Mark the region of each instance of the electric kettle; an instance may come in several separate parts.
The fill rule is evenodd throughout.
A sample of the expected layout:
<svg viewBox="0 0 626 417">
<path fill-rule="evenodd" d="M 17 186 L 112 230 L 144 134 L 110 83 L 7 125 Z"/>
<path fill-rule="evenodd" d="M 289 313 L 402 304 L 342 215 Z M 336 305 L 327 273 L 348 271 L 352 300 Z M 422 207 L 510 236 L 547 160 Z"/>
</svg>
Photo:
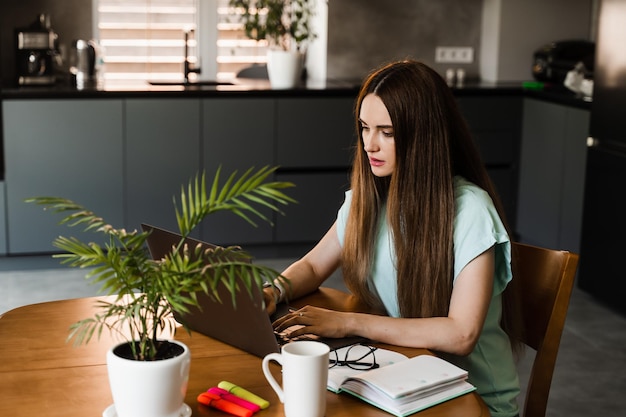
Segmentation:
<svg viewBox="0 0 626 417">
<path fill-rule="evenodd" d="M 98 86 L 98 80 L 102 74 L 99 73 L 102 71 L 101 64 L 103 61 L 101 49 L 96 41 L 92 40 L 76 40 L 73 44 L 70 59 L 70 71 L 73 81 L 78 89 L 89 88 L 93 88 Z"/>
</svg>

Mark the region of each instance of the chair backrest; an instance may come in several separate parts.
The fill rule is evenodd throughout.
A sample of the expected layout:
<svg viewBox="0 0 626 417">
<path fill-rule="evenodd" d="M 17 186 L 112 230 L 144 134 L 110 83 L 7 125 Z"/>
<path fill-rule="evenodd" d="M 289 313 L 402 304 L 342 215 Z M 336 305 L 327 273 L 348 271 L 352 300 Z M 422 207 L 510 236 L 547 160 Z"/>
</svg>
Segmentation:
<svg viewBox="0 0 626 417">
<path fill-rule="evenodd" d="M 523 331 L 522 342 L 536 351 L 527 388 L 524 410 L 524 417 L 544 417 L 557 355 L 568 308 L 579 258 L 577 254 L 559 250 L 552 250 L 513 242 L 513 278 L 518 280 L 518 289 L 521 294 L 521 307 L 523 318 Z"/>
</svg>

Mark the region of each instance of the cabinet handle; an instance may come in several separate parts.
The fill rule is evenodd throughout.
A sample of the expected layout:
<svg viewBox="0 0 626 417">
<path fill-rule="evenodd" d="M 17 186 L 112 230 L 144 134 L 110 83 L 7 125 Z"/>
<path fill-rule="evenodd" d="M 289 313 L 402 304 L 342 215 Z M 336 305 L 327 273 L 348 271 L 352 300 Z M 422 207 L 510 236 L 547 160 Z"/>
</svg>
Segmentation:
<svg viewBox="0 0 626 417">
<path fill-rule="evenodd" d="M 595 147 L 599 145 L 599 140 L 596 138 L 589 136 L 591 137 L 587 137 L 586 141 L 587 147 Z"/>
</svg>

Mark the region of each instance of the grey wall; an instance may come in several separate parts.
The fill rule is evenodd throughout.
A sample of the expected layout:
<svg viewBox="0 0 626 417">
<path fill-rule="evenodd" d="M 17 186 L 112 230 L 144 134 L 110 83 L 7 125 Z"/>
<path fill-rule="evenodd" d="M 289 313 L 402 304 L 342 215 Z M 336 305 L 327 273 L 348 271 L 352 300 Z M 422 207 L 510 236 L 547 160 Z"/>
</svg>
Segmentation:
<svg viewBox="0 0 626 417">
<path fill-rule="evenodd" d="M 516 81 L 532 79 L 531 65 L 534 51 L 549 42 L 566 39 L 594 39 L 595 32 L 594 11 L 598 0 L 385 0 L 343 0 L 328 2 L 328 50 L 327 73 L 329 78 L 355 78 L 360 79 L 372 69 L 387 61 L 408 58 L 418 59 L 432 66 L 443 74 L 447 67 L 466 69 L 467 77 L 489 81 Z M 434 59 L 436 46 L 469 46 L 474 48 L 474 62 L 470 64 L 435 64 Z"/>
<path fill-rule="evenodd" d="M 68 52 L 73 40 L 92 37 L 93 20 L 92 15 L 92 0 L 0 0 L 0 78 L 2 87 L 11 87 L 16 85 L 15 74 L 15 46 L 14 29 L 29 26 L 41 12 L 50 15 L 52 28 L 58 33 L 61 46 Z"/>
<path fill-rule="evenodd" d="M 550 42 L 567 39 L 595 39 L 595 15 L 594 10 L 597 6 L 596 1 L 589 0 L 484 0 L 483 7 L 484 12 L 481 39 L 480 73 L 482 79 L 490 81 L 510 81 L 527 79 L 531 76 L 530 66 L 532 54 L 539 47 Z"/>
<path fill-rule="evenodd" d="M 328 2 L 328 50 L 327 73 L 329 78 L 361 78 L 373 68 L 387 61 L 408 58 L 418 59 L 443 72 L 450 64 L 435 64 L 434 59 L 436 46 L 470 46 L 474 48 L 474 55 L 478 58 L 480 42 L 482 6 L 484 0 L 342 0 Z M 478 62 L 475 57 L 473 64 L 451 65 L 456 68 L 463 67 L 469 76 L 478 76 Z"/>
</svg>

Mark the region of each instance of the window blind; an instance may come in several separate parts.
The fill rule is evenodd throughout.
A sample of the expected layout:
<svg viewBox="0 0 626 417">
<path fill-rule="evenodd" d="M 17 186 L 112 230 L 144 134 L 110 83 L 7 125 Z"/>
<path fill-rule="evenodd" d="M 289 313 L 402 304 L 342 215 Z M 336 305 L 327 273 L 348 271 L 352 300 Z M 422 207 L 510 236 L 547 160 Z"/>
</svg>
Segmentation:
<svg viewBox="0 0 626 417">
<path fill-rule="evenodd" d="M 226 80 L 235 76 L 239 70 L 252 64 L 266 63 L 267 43 L 251 40 L 246 37 L 236 9 L 229 6 L 229 0 L 98 0 L 97 14 L 98 38 L 105 51 L 105 72 L 104 79 L 108 86 L 113 85 L 133 84 L 150 80 L 179 81 L 183 79 L 184 45 L 184 31 L 194 30 L 189 39 L 189 61 L 195 65 L 199 64 L 199 51 L 205 54 L 214 54 L 208 59 L 217 60 L 217 79 Z M 210 7 L 212 13 L 217 13 L 217 45 L 201 46 L 203 40 L 195 36 L 199 1 L 203 2 L 203 7 Z"/>
<path fill-rule="evenodd" d="M 243 68 L 255 64 L 262 64 L 266 63 L 266 58 L 267 42 L 263 41 L 258 42 L 247 38 L 243 29 L 243 25 L 239 20 L 240 11 L 229 6 L 229 0 L 217 0 L 218 28 L 217 53 L 218 73 L 218 77 L 227 78 L 236 76 L 237 72 Z"/>
<path fill-rule="evenodd" d="M 184 32 L 196 30 L 196 0 L 98 0 L 97 15 L 99 41 L 105 52 L 105 71 L 104 78 L 107 85 L 113 84 L 134 83 L 150 80 L 183 80 L 184 46 Z M 192 33 L 189 39 L 189 59 L 193 64 L 197 63 L 196 40 Z"/>
</svg>

